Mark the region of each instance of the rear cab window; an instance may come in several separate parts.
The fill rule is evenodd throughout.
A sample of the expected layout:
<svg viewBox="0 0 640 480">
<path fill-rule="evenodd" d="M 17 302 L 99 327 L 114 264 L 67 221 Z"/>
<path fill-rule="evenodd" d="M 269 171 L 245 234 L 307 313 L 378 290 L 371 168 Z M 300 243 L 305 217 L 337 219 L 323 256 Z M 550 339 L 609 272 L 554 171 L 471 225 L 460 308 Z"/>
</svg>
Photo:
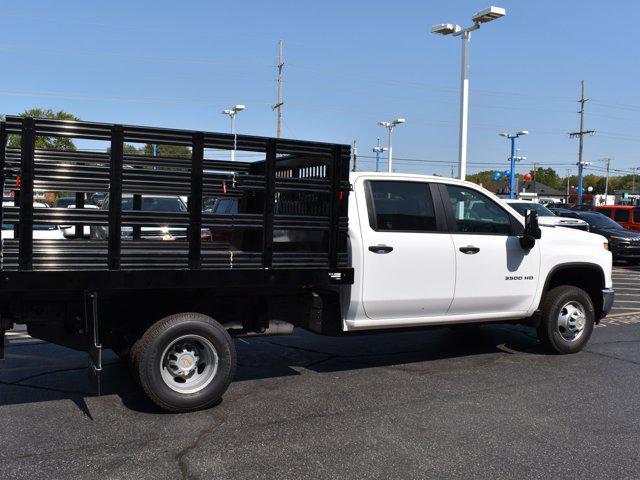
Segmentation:
<svg viewBox="0 0 640 480">
<path fill-rule="evenodd" d="M 428 183 L 404 181 L 389 181 L 385 180 L 377 181 L 369 180 L 367 184 L 367 205 L 369 216 L 369 223 L 371 228 L 376 231 L 417 232 L 434 232 L 438 231 L 434 204 Z"/>
</svg>

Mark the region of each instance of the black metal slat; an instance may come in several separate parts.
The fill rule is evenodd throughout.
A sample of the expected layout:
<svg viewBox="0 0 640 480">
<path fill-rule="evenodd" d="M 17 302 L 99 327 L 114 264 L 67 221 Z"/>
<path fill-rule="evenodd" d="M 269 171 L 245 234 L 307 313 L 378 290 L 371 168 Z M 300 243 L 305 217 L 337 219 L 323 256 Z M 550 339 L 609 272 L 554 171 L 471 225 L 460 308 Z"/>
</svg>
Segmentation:
<svg viewBox="0 0 640 480">
<path fill-rule="evenodd" d="M 123 159 L 124 137 L 123 127 L 119 125 L 112 126 L 111 139 L 110 179 L 109 192 L 109 221 L 108 244 L 108 268 L 112 270 L 118 270 L 120 267 L 121 228 L 122 192 L 122 175 Z"/>
<path fill-rule="evenodd" d="M 265 177 L 264 202 L 263 251 L 263 268 L 268 269 L 272 267 L 273 251 L 273 236 L 274 214 L 276 172 L 276 157 L 278 145 L 276 139 L 269 139 L 267 143 L 266 152 L 266 156 L 264 173 Z"/>
<path fill-rule="evenodd" d="M 340 195 L 341 171 L 341 158 L 339 146 L 334 146 L 328 174 L 331 185 L 330 208 L 330 231 L 329 254 L 329 264 L 330 268 L 337 268 L 338 249 L 339 231 L 338 227 L 339 221 Z"/>
<path fill-rule="evenodd" d="M 6 146 L 8 137 L 6 130 L 6 124 L 3 120 L 0 124 L 0 188 L 2 188 L 2 192 L 4 195 L 5 173 L 5 163 L 7 154 L 7 150 Z M 0 202 L 0 224 L 2 224 L 4 220 L 4 211 L 1 200 Z M 1 238 L 1 229 L 0 231 L 0 240 Z"/>
<path fill-rule="evenodd" d="M 194 132 L 193 137 L 192 154 L 191 175 L 190 196 L 189 198 L 190 218 L 188 234 L 189 246 L 189 264 L 190 268 L 195 269 L 201 268 L 201 239 L 202 217 L 203 166 L 204 150 L 204 134 L 201 132 Z"/>
<path fill-rule="evenodd" d="M 85 205 L 85 192 L 75 192 L 75 209 L 84 209 Z M 75 226 L 75 238 L 83 238 L 84 234 L 84 225 L 78 222 Z"/>
<path fill-rule="evenodd" d="M 20 270 L 32 270 L 33 228 L 33 190 L 35 139 L 35 123 L 33 118 L 25 118 L 22 123 L 21 144 L 21 165 L 20 188 L 20 222 L 18 227 L 19 247 L 19 266 Z"/>
<path fill-rule="evenodd" d="M 132 207 L 134 211 L 142 211 L 142 195 L 138 194 L 133 194 L 133 203 Z M 141 226 L 137 225 L 133 225 L 132 237 L 135 241 L 141 238 Z"/>
</svg>

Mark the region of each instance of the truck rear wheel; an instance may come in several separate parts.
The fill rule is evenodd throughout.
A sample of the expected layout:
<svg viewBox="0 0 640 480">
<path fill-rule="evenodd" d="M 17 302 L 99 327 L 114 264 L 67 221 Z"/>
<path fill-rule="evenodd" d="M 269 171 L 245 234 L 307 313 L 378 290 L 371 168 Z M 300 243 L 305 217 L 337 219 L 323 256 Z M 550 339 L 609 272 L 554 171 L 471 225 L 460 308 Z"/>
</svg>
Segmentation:
<svg viewBox="0 0 640 480">
<path fill-rule="evenodd" d="M 558 286 L 547 293 L 542 309 L 542 319 L 537 331 L 539 339 L 545 347 L 556 353 L 565 354 L 578 352 L 586 345 L 593 331 L 595 320 L 595 311 L 590 297 L 584 290 L 573 286 Z"/>
<path fill-rule="evenodd" d="M 227 389 L 234 376 L 236 365 L 236 355 L 234 343 L 224 327 L 210 317 L 197 313 L 181 313 L 164 318 L 150 327 L 136 344 L 132 358 L 132 365 L 140 385 L 148 397 L 157 405 L 166 410 L 174 412 L 185 412 L 203 409 L 209 407 L 219 400 Z"/>
</svg>

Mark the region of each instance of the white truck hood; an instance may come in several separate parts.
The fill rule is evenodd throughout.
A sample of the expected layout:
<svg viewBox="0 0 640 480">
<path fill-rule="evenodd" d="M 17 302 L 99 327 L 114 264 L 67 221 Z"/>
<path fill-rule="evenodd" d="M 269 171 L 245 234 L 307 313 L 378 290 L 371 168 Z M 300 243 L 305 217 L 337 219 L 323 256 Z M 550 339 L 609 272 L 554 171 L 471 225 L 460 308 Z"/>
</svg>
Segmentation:
<svg viewBox="0 0 640 480">
<path fill-rule="evenodd" d="M 585 227 L 589 224 L 583 220 L 569 217 L 545 216 L 539 216 L 538 221 L 539 225 L 544 226 L 558 226 L 575 227 L 580 226 Z"/>
</svg>

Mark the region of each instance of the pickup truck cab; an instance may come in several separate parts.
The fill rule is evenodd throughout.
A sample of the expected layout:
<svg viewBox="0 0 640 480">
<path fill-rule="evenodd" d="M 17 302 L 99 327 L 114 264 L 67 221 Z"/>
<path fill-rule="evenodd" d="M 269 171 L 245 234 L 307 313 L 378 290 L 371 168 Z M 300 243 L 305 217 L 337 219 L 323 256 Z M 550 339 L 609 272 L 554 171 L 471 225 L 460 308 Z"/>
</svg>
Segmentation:
<svg viewBox="0 0 640 480">
<path fill-rule="evenodd" d="M 524 218 L 504 202 L 475 184 L 440 177 L 400 174 L 359 173 L 351 176 L 353 191 L 349 208 L 349 235 L 355 282 L 344 299 L 343 331 L 445 324 L 532 319 L 538 317 L 540 339 L 558 353 L 576 352 L 586 343 L 594 323 L 608 313 L 613 299 L 611 274 L 612 260 L 604 237 L 572 229 L 541 229 L 540 238 L 523 241 L 526 237 Z"/>
</svg>

